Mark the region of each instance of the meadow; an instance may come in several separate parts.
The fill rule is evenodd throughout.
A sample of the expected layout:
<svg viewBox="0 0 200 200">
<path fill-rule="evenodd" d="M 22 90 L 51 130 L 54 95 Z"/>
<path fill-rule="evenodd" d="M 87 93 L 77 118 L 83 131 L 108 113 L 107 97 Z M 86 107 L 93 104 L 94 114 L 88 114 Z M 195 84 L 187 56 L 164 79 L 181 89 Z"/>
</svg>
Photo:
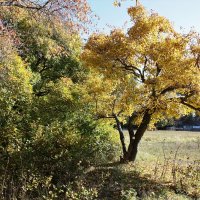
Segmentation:
<svg viewBox="0 0 200 200">
<path fill-rule="evenodd" d="M 138 156 L 134 164 L 120 164 L 117 162 L 112 162 L 107 165 L 95 166 L 89 168 L 81 178 L 81 182 L 86 185 L 84 189 L 89 188 L 92 195 L 91 199 L 102 199 L 109 200 L 120 199 L 124 200 L 145 199 L 160 199 L 173 200 L 200 199 L 200 132 L 170 131 L 147 131 L 140 144 Z"/>
<path fill-rule="evenodd" d="M 147 131 L 144 136 L 141 142 L 139 151 L 138 155 L 139 159 L 138 160 L 140 161 L 148 159 L 148 161 L 154 161 L 157 159 L 162 160 L 166 157 L 174 157 L 176 152 L 176 159 L 187 160 L 187 162 L 192 162 L 200 159 L 200 132 L 177 131 Z"/>
</svg>

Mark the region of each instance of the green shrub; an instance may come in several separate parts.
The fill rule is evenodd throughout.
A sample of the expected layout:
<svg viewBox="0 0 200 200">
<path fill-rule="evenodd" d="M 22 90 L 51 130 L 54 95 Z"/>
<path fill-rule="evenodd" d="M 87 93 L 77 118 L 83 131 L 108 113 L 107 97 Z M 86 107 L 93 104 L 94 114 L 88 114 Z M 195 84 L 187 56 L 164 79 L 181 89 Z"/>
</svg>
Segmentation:
<svg viewBox="0 0 200 200">
<path fill-rule="evenodd" d="M 34 199 L 43 196 L 43 199 L 54 199 L 58 197 L 62 199 L 64 194 L 72 195 L 74 191 L 70 191 L 64 187 L 75 180 L 76 177 L 81 175 L 87 167 L 104 163 L 106 163 L 115 158 L 118 153 L 118 145 L 113 140 L 111 136 L 113 134 L 111 129 L 102 126 L 98 124 L 91 129 L 88 130 L 91 134 L 83 134 L 75 129 L 71 132 L 65 128 L 59 129 L 60 124 L 53 123 L 52 127 L 46 128 L 41 126 L 32 137 L 21 143 L 19 147 L 11 151 L 5 157 L 3 161 L 0 157 L 1 165 L 1 176 L 0 180 L 2 184 L 1 189 L 3 192 L 2 199 L 7 199 L 10 194 L 12 194 L 18 198 Z M 81 195 L 90 196 L 96 191 L 91 191 L 81 190 Z M 78 199 L 77 193 L 73 199 Z"/>
</svg>

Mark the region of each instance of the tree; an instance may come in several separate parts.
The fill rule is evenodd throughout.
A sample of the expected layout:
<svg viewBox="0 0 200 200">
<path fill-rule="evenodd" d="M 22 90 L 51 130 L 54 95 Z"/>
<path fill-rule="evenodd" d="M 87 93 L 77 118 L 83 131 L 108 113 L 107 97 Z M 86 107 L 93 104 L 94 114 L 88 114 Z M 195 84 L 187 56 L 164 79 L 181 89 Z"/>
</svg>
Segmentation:
<svg viewBox="0 0 200 200">
<path fill-rule="evenodd" d="M 184 113 L 189 113 L 191 108 L 200 103 L 194 101 L 199 98 L 200 78 L 199 68 L 196 65 L 198 58 L 194 56 L 192 49 L 197 43 L 195 32 L 184 35 L 177 33 L 167 19 L 154 13 L 149 14 L 141 5 L 127 9 L 133 25 L 126 33 L 118 29 L 113 30 L 110 35 L 100 34 L 95 34 L 90 37 L 85 47 L 82 57 L 85 64 L 93 73 L 92 80 L 90 86 L 91 101 L 93 100 L 96 106 L 95 113 L 98 118 L 110 118 L 114 119 L 119 133 L 123 151 L 123 161 L 134 161 L 136 157 L 139 143 L 148 127 L 164 117 L 177 117 Z M 121 125 L 123 121 L 128 124 L 129 144 L 127 149 L 126 147 L 124 133 Z M 134 123 L 138 128 L 134 132 Z M 189 107 L 188 102 L 192 102 Z"/>
<path fill-rule="evenodd" d="M 59 21 L 55 19 L 49 21 L 45 15 L 36 14 L 34 19 L 28 11 L 20 8 L 17 13 L 16 9 L 2 9 L 1 15 L 2 25 L 2 31 L 0 35 L 0 75 L 1 79 L 0 100 L 1 104 L 0 109 L 0 115 L 1 141 L 3 144 L 5 152 L 9 149 L 18 149 L 23 148 L 27 141 L 31 141 L 40 130 L 45 133 L 46 127 L 53 127 L 59 124 L 61 129 L 66 129 L 66 125 L 69 118 L 71 119 L 73 113 L 81 103 L 77 101 L 78 97 L 77 93 L 79 86 L 79 81 L 84 78 L 84 71 L 81 71 L 81 65 L 78 59 L 81 48 L 81 40 L 77 33 L 70 34 L 63 24 Z M 75 119 L 72 123 L 75 130 Z"/>
<path fill-rule="evenodd" d="M 87 0 L 50 0 L 42 1 L 32 0 L 34 1 L 26 0 L 21 1 L 11 0 L 2 0 L 4 1 L 0 1 L 0 9 L 3 10 L 7 9 L 8 10 L 10 9 L 16 11 L 14 12 L 19 12 L 19 10 L 24 10 L 28 11 L 31 16 L 34 17 L 35 13 L 37 15 L 43 15 L 47 16 L 50 21 L 53 17 L 65 24 L 68 29 L 68 31 L 87 30 L 86 25 L 90 23 L 91 22 L 90 20 L 91 10 L 88 3 L 87 4 Z M 1 14 L 0 16 L 0 22 L 1 20 Z"/>
<path fill-rule="evenodd" d="M 10 196 L 32 199 L 41 197 L 48 198 L 45 194 L 47 190 L 51 190 L 49 186 L 55 187 L 57 191 L 63 188 L 62 195 L 59 191 L 59 199 L 66 198 L 67 189 L 64 189 L 74 177 L 91 164 L 96 164 L 112 158 L 114 154 L 109 151 L 115 147 L 108 133 L 110 129 L 92 118 L 91 109 L 92 105 L 85 103 L 82 97 L 87 94 L 83 86 L 84 81 L 87 80 L 87 72 L 80 62 L 79 57 L 82 45 L 80 37 L 76 28 L 76 32 L 70 32 L 71 27 L 67 26 L 63 22 L 53 15 L 29 8 L 22 8 L 11 5 L 10 7 L 4 6 L 0 8 L 0 118 L 0 174 L 1 190 L 0 199 L 6 199 Z M 29 2 L 27 1 L 15 1 L 15 4 Z M 66 1 L 66 3 L 79 2 L 85 1 Z M 68 11 L 74 12 L 72 8 Z M 48 189 L 42 185 L 47 185 Z M 52 196 L 49 192 L 49 198 Z"/>
<path fill-rule="evenodd" d="M 32 73 L 31 72 L 18 54 L 16 49 L 13 44 L 14 42 L 13 38 L 15 37 L 15 32 L 6 32 L 0 36 L 0 81 L 1 79 L 0 88 L 0 127 L 1 131 L 0 142 L 1 149 L 1 153 L 3 156 L 2 149 L 6 152 L 12 140 L 12 146 L 15 146 L 16 141 L 20 138 L 16 137 L 19 133 L 18 131 L 19 123 L 22 119 L 27 117 L 28 106 L 32 103 L 32 84 L 31 86 Z"/>
</svg>

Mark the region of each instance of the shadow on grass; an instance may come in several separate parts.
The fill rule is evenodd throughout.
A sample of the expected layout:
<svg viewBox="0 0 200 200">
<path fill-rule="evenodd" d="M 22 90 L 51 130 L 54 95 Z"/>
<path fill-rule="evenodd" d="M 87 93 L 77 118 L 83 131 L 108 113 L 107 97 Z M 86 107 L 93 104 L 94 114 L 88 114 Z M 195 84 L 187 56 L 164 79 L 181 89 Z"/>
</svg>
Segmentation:
<svg viewBox="0 0 200 200">
<path fill-rule="evenodd" d="M 96 188 L 98 192 L 98 199 L 104 200 L 128 199 L 123 197 L 124 194 L 129 194 L 129 199 L 133 198 L 133 194 L 137 199 L 145 199 L 146 197 L 154 199 L 158 199 L 160 197 L 165 196 L 165 192 L 171 192 L 176 195 L 183 195 L 189 199 L 198 199 L 194 196 L 187 195 L 185 191 L 178 190 L 170 185 L 165 185 L 157 181 L 153 180 L 147 175 L 142 176 L 138 173 L 134 167 L 127 164 L 121 164 L 117 162 L 116 163 L 112 163 L 92 168 L 86 172 L 83 178 L 88 188 Z"/>
</svg>

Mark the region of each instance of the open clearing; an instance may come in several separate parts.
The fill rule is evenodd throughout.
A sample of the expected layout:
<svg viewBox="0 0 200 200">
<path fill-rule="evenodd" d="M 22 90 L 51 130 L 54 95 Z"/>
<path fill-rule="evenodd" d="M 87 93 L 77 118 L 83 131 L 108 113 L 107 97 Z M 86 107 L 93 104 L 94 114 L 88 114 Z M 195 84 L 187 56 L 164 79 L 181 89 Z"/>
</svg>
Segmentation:
<svg viewBox="0 0 200 200">
<path fill-rule="evenodd" d="M 186 160 L 191 161 L 200 160 L 200 132 L 177 131 L 176 131 L 147 131 L 142 139 L 139 149 L 138 158 L 138 160 L 147 160 L 164 159 L 164 157 L 175 156 L 175 152 L 176 154 L 176 159 Z"/>
<path fill-rule="evenodd" d="M 169 131 L 147 131 L 142 139 L 139 149 L 138 156 L 134 164 L 118 164 L 112 163 L 108 165 L 96 167 L 93 168 L 85 174 L 85 182 L 87 182 L 89 188 L 93 188 L 98 194 L 98 199 L 112 200 L 117 199 L 131 200 L 138 199 L 146 199 L 150 200 L 154 199 L 179 200 L 185 200 L 189 199 L 200 200 L 200 132 Z"/>
</svg>

